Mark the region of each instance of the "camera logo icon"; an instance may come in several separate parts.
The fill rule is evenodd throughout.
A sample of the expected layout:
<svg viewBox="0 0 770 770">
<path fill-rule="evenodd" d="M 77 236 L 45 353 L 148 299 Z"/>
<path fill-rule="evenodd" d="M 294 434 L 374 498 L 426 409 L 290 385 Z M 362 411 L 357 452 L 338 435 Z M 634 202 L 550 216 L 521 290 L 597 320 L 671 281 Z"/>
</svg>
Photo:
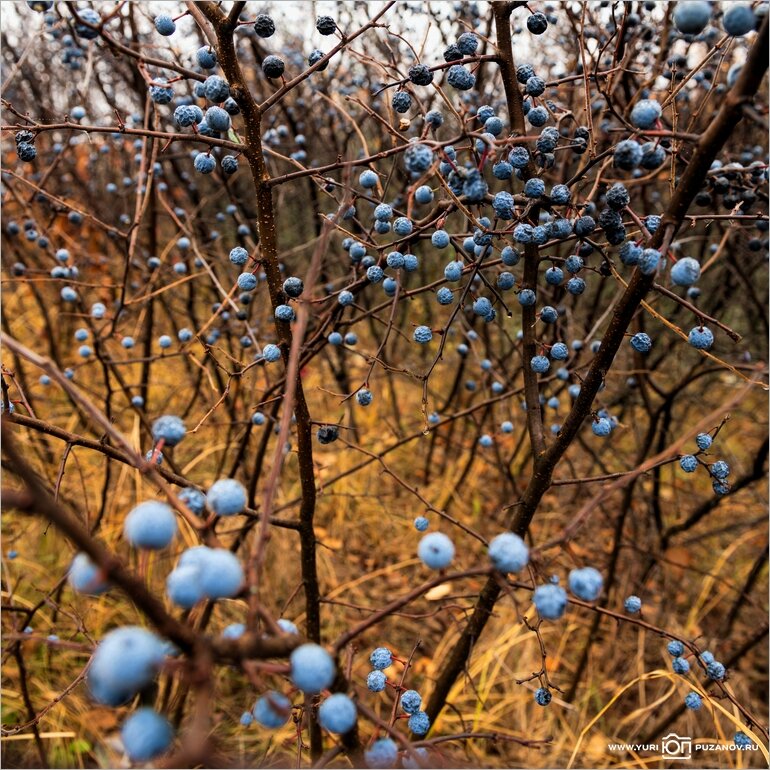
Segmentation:
<svg viewBox="0 0 770 770">
<path fill-rule="evenodd" d="M 680 736 L 674 733 L 670 733 L 661 739 L 662 754 L 664 758 L 675 760 L 690 760 L 692 755 L 692 741 L 690 737 Z"/>
</svg>

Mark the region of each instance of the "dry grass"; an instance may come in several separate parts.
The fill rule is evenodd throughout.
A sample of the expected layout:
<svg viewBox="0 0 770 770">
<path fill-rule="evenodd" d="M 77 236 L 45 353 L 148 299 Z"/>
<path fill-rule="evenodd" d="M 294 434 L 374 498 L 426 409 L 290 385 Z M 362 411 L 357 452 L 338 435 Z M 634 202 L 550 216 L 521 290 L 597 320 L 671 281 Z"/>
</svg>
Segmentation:
<svg viewBox="0 0 770 770">
<path fill-rule="evenodd" d="M 558 692 L 547 710 L 533 703 L 534 682 L 516 684 L 540 668 L 538 641 L 519 619 L 534 614 L 526 593 L 516 592 L 517 606 L 505 597 L 474 652 L 467 677 L 457 682 L 431 736 L 469 731 L 552 741 L 543 750 L 489 739 L 439 746 L 445 763 L 484 767 L 658 767 L 660 759 L 608 753 L 607 742 L 637 740 L 691 690 L 704 691 L 699 677 L 671 675 L 664 640 L 635 626 L 606 620 L 592 646 L 577 698 L 567 703 Z M 630 592 L 643 595 L 645 620 L 692 639 L 725 659 L 762 620 L 767 606 L 764 578 L 752 593 L 729 639 L 718 639 L 716 631 L 766 538 L 765 525 L 740 526 L 765 510 L 764 488 L 756 485 L 728 500 L 663 555 L 644 585 L 640 581 L 648 552 L 655 553 L 656 539 L 646 512 L 650 481 L 643 480 L 625 536 L 619 584 L 611 597 L 615 609 Z M 421 505 L 375 463 L 331 486 L 327 480 L 361 461 L 362 455 L 336 444 L 317 451 L 318 479 L 323 491 L 318 503 L 319 572 L 324 595 L 324 631 L 328 641 L 368 614 L 364 608 L 375 608 L 425 579 L 414 555 L 417 537 L 410 524 Z M 4 561 L 4 601 L 27 607 L 45 597 L 47 603 L 35 617 L 33 634 L 22 645 L 32 703 L 39 711 L 70 685 L 88 659 L 87 646 L 114 626 L 142 621 L 119 591 L 97 599 L 50 591 L 72 556 L 69 546 L 42 522 L 5 513 L 3 550 L 18 549 L 18 558 Z M 421 641 L 407 684 L 427 695 L 482 581 L 470 579 L 424 598 L 360 637 L 353 652 L 352 671 L 357 692 L 385 719 L 390 713 L 390 699 L 365 692 L 368 650 L 384 643 L 404 658 Z M 501 529 L 493 520 L 505 498 L 494 467 L 479 454 L 461 487 L 452 483 L 473 447 L 473 433 L 457 431 L 450 451 L 435 452 L 431 478 L 423 479 L 422 468 L 430 436 L 423 436 L 385 457 L 390 470 L 419 484 L 421 495 L 490 536 Z M 122 761 L 113 738 L 124 711 L 95 706 L 81 683 L 39 720 L 52 766 L 115 766 Z M 224 668 L 217 673 L 217 698 L 212 720 L 222 744 L 251 764 L 293 763 L 297 736 L 292 724 L 271 734 L 238 726 L 238 717 L 258 695 L 239 672 Z M 274 612 L 302 623 L 302 600 L 298 592 L 298 546 L 294 533 L 277 529 L 271 538 L 261 596 Z M 573 563 L 605 564 L 618 495 L 593 513 L 584 535 L 568 548 L 547 551 L 538 566 L 543 575 L 565 575 Z M 573 609 L 563 621 L 542 626 L 552 681 L 567 691 L 586 640 L 592 613 Z M 104 470 L 103 457 L 76 447 L 70 455 L 60 493 L 86 521 L 98 510 Z M 138 566 L 121 539 L 122 516 L 136 501 L 155 494 L 135 469 L 114 467 L 100 537 Z M 697 739 L 729 740 L 737 728 L 760 740 L 728 701 L 705 700 L 703 710 L 678 717 L 669 728 Z M 183 472 L 204 485 L 213 481 L 224 440 L 218 413 L 175 453 Z M 732 670 L 727 688 L 763 722 L 767 717 L 765 694 L 767 653 L 762 642 Z M 720 440 L 720 451 L 740 474 L 750 461 L 744 450 L 759 443 L 763 427 L 748 418 L 763 402 L 757 394 L 740 406 Z M 592 492 L 563 486 L 548 493 L 532 530 L 536 544 L 559 534 L 574 507 Z M 679 519 L 710 492 L 704 479 L 689 479 L 668 468 L 663 471 L 663 513 L 666 524 Z M 370 452 L 380 452 L 394 441 L 384 398 L 371 409 L 356 411 L 356 422 Z M 7 727 L 27 720 L 13 659 L 4 662 L 3 721 Z M 722 751 L 697 757 L 703 767 L 764 766 L 767 756 L 764 748 L 744 756 Z M 26 733 L 3 737 L 5 766 L 22 766 L 36 760 L 30 735 Z M 168 364 L 150 397 L 158 412 L 181 408 L 182 396 L 173 389 L 174 365 Z M 422 428 L 418 387 L 399 390 L 403 434 Z M 629 420 L 612 451 L 602 455 L 610 470 L 624 469 L 635 445 L 633 421 Z M 177 549 L 150 555 L 144 575 L 159 593 Z M 217 604 L 210 627 L 214 633 L 243 618 L 244 604 L 226 600 Z M 77 417 L 52 393 L 45 415 L 66 429 L 80 431 Z M 458 569 L 474 567 L 484 556 L 479 543 L 458 535 Z M 288 456 L 277 506 L 297 495 L 295 455 Z M 337 414 L 336 400 L 322 393 L 312 378 L 308 382 L 314 413 Z M 138 443 L 139 422 L 127 411 L 118 414 L 118 426 Z M 40 458 L 44 450 L 40 437 L 29 436 L 29 455 Z M 576 472 L 589 461 L 578 449 L 569 456 Z M 229 521 L 218 530 L 226 542 L 240 524 Z M 5 642 L 12 638 L 13 614 L 4 613 Z M 44 637 L 55 632 L 65 644 L 47 645 Z M 182 526 L 181 542 L 192 546 L 195 538 Z M 61 456 L 62 445 L 48 441 L 53 459 Z M 50 479 L 56 475 L 55 461 L 43 469 Z M 510 403 L 495 408 L 509 416 Z M 503 438 L 503 449 L 512 446 L 514 438 Z M 526 468 L 515 473 L 525 483 Z"/>
</svg>

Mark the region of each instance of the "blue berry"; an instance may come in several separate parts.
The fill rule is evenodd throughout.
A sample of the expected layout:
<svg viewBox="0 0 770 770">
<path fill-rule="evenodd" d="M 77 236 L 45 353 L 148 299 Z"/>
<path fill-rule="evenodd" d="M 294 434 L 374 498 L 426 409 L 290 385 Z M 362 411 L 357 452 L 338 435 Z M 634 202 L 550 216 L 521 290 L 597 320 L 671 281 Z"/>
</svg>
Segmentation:
<svg viewBox="0 0 770 770">
<path fill-rule="evenodd" d="M 495 569 L 505 573 L 513 573 L 518 572 L 526 566 L 529 560 L 529 550 L 523 540 L 517 534 L 507 532 L 496 536 L 490 543 L 488 552 Z"/>
<path fill-rule="evenodd" d="M 372 692 L 380 692 L 385 690 L 387 680 L 385 674 L 381 671 L 376 669 L 367 674 L 367 688 Z"/>
<path fill-rule="evenodd" d="M 675 674 L 683 675 L 689 672 L 690 668 L 689 662 L 685 658 L 681 657 L 675 657 L 672 661 L 672 668 Z"/>
<path fill-rule="evenodd" d="M 433 152 L 431 148 L 426 145 L 414 143 L 409 146 L 404 153 L 404 164 L 407 170 L 413 175 L 425 172 L 431 165 L 433 161 Z"/>
<path fill-rule="evenodd" d="M 541 127 L 548 121 L 548 112 L 543 106 L 539 106 L 530 109 L 526 116 L 529 123 L 534 127 Z"/>
<path fill-rule="evenodd" d="M 497 217 L 504 220 L 509 220 L 513 219 L 515 202 L 513 197 L 508 191 L 501 191 L 494 196 L 492 205 Z"/>
<path fill-rule="evenodd" d="M 685 455 L 680 458 L 680 466 L 685 473 L 690 473 L 694 472 L 697 468 L 698 464 L 697 459 L 692 455 Z"/>
<path fill-rule="evenodd" d="M 526 147 L 520 146 L 514 148 L 509 154 L 508 161 L 514 168 L 523 169 L 526 167 L 530 159 L 530 154 Z"/>
<path fill-rule="evenodd" d="M 37 151 L 34 145 L 30 143 L 20 142 L 16 147 L 17 154 L 20 160 L 24 162 L 32 162 L 37 157 Z"/>
<path fill-rule="evenodd" d="M 708 663 L 706 669 L 708 677 L 715 681 L 721 681 L 724 679 L 726 672 L 725 666 L 720 662 L 715 660 Z"/>
<path fill-rule="evenodd" d="M 406 113 L 411 108 L 411 95 L 405 90 L 395 92 L 390 103 L 395 111 L 400 114 Z"/>
<path fill-rule="evenodd" d="M 415 200 L 418 204 L 425 205 L 431 203 L 434 198 L 433 190 L 427 185 L 421 185 L 415 192 Z"/>
<path fill-rule="evenodd" d="M 272 19 L 269 15 L 263 13 L 257 16 L 254 23 L 254 30 L 259 37 L 264 38 L 270 38 L 275 32 L 275 25 Z"/>
<path fill-rule="evenodd" d="M 163 36 L 170 36 L 176 31 L 176 25 L 172 18 L 166 15 L 160 15 L 154 18 L 154 24 L 157 32 Z"/>
<path fill-rule="evenodd" d="M 198 124 L 203 121 L 203 111 L 196 105 L 180 105 L 175 110 L 173 114 L 174 121 L 181 127 L 188 127 Z"/>
<path fill-rule="evenodd" d="M 631 346 L 638 352 L 645 354 L 651 350 L 652 346 L 652 339 L 645 333 L 640 332 L 640 333 L 635 334 L 631 337 L 630 342 Z"/>
<path fill-rule="evenodd" d="M 413 333 L 413 337 L 415 341 L 421 344 L 425 344 L 429 342 L 432 338 L 433 334 L 431 329 L 427 326 L 418 326 Z"/>
<path fill-rule="evenodd" d="M 293 308 L 285 304 L 276 306 L 274 313 L 276 320 L 284 322 L 292 322 L 295 318 L 295 314 Z"/>
<path fill-rule="evenodd" d="M 445 279 L 451 282 L 456 282 L 460 280 L 462 276 L 463 266 L 463 261 L 452 261 L 445 266 L 444 273 Z"/>
<path fill-rule="evenodd" d="M 439 532 L 435 532 L 425 535 L 421 540 L 418 547 L 418 556 L 423 563 L 431 569 L 439 570 L 448 567 L 455 555 L 455 548 L 449 537 L 443 533 Z"/>
<path fill-rule="evenodd" d="M 68 570 L 67 578 L 70 585 L 76 592 L 97 596 L 109 590 L 110 586 L 100 568 L 92 562 L 86 553 L 81 552 L 75 556 Z"/>
<path fill-rule="evenodd" d="M 713 345 L 714 340 L 714 336 L 710 329 L 702 326 L 700 327 L 695 327 L 689 332 L 688 339 L 690 345 L 696 349 L 701 350 L 710 350 Z"/>
<path fill-rule="evenodd" d="M 696 436 L 696 444 L 699 450 L 703 451 L 707 451 L 712 445 L 713 441 L 712 437 L 707 433 L 701 433 Z"/>
<path fill-rule="evenodd" d="M 206 152 L 199 152 L 194 159 L 194 167 L 196 171 L 202 174 L 209 174 L 213 172 L 216 166 L 216 162 L 214 158 Z"/>
<path fill-rule="evenodd" d="M 582 237 L 589 235 L 594 231 L 596 224 L 594 218 L 588 215 L 584 215 L 575 220 L 574 227 L 574 231 L 577 236 Z"/>
<path fill-rule="evenodd" d="M 179 417 L 172 415 L 163 415 L 155 420 L 152 425 L 152 436 L 156 442 L 163 440 L 166 446 L 173 447 L 180 443 L 186 433 L 186 428 L 184 423 Z"/>
<path fill-rule="evenodd" d="M 382 647 L 374 649 L 370 656 L 370 662 L 375 669 L 382 670 L 392 665 L 393 659 L 391 651 L 389 649 Z"/>
<path fill-rule="evenodd" d="M 515 285 L 515 276 L 511 273 L 506 271 L 502 271 L 497 277 L 496 283 L 498 288 L 504 291 L 512 289 Z"/>
<path fill-rule="evenodd" d="M 320 706 L 318 712 L 319 723 L 325 729 L 334 734 L 344 734 L 348 732 L 355 726 L 357 719 L 357 712 L 355 704 L 346 694 L 336 693 L 327 698 Z"/>
<path fill-rule="evenodd" d="M 613 157 L 615 166 L 624 170 L 632 170 L 640 164 L 643 154 L 642 149 L 638 142 L 632 139 L 628 139 L 620 142 L 614 147 Z"/>
<path fill-rule="evenodd" d="M 198 573 L 191 582 L 198 584 L 198 588 L 203 596 L 210 599 L 231 598 L 238 594 L 244 582 L 244 575 L 243 568 L 237 556 L 225 548 L 196 547 L 186 550 L 180 558 L 175 572 L 182 567 L 193 567 Z"/>
<path fill-rule="evenodd" d="M 544 707 L 549 705 L 552 699 L 551 691 L 543 687 L 539 687 L 536 691 L 534 696 L 537 704 Z"/>
<path fill-rule="evenodd" d="M 683 286 L 690 286 L 697 282 L 700 276 L 701 269 L 699 263 L 694 259 L 689 257 L 685 257 L 678 260 L 671 268 L 671 278 L 674 285 Z"/>
<path fill-rule="evenodd" d="M 757 19 L 750 5 L 739 3 L 730 3 L 722 18 L 722 23 L 724 28 L 728 35 L 735 37 L 740 37 L 755 29 Z"/>
<path fill-rule="evenodd" d="M 149 86 L 149 92 L 151 100 L 155 103 L 162 105 L 168 104 L 172 101 L 174 94 L 173 88 L 165 84 L 167 83 L 167 79 L 160 77 L 154 79 L 154 85 Z"/>
<path fill-rule="evenodd" d="M 557 620 L 564 614 L 567 604 L 567 595 L 563 588 L 557 585 L 551 584 L 545 584 L 537 587 L 533 594 L 533 601 L 540 616 L 545 619 L 552 620 Z"/>
<path fill-rule="evenodd" d="M 418 736 L 425 735 L 430 728 L 430 720 L 426 712 L 422 711 L 418 711 L 410 716 L 408 720 L 408 727 L 411 732 Z"/>
<path fill-rule="evenodd" d="M 493 174 L 497 179 L 504 180 L 510 179 L 513 173 L 513 166 L 506 161 L 501 161 L 493 165 Z"/>
<path fill-rule="evenodd" d="M 442 249 L 449 245 L 450 241 L 450 236 L 446 231 L 442 230 L 437 230 L 432 234 L 431 238 L 431 242 L 433 246 L 439 249 Z"/>
<path fill-rule="evenodd" d="M 677 640 L 671 640 L 667 646 L 667 650 L 670 655 L 675 658 L 680 657 L 684 654 L 685 650 L 685 646 L 681 641 Z"/>
<path fill-rule="evenodd" d="M 290 700 L 281 693 L 274 691 L 269 691 L 258 699 L 253 708 L 253 714 L 255 721 L 264 727 L 271 729 L 275 729 L 284 725 L 288 720 L 291 714 L 292 705 Z"/>
<path fill-rule="evenodd" d="M 604 417 L 600 417 L 600 418 L 592 422 L 592 432 L 599 437 L 604 437 L 609 436 L 612 431 L 612 424 L 610 420 Z"/>
<path fill-rule="evenodd" d="M 253 713 L 249 712 L 243 712 L 240 718 L 239 722 L 242 726 L 247 727 L 254 723 Z"/>
<path fill-rule="evenodd" d="M 527 19 L 527 29 L 534 35 L 542 35 L 547 29 L 548 25 L 548 21 L 545 15 L 539 11 L 530 15 Z"/>
<path fill-rule="evenodd" d="M 513 234 L 514 240 L 520 243 L 531 243 L 534 239 L 533 229 L 531 225 L 527 224 L 519 224 L 514 229 Z"/>
<path fill-rule="evenodd" d="M 277 345 L 273 344 L 266 344 L 263 348 L 262 357 L 265 361 L 269 363 L 273 363 L 277 361 L 281 358 L 281 350 Z"/>
<path fill-rule="evenodd" d="M 531 199 L 537 199 L 543 196 L 545 192 L 545 184 L 541 178 L 534 177 L 527 180 L 524 186 L 524 195 Z"/>
<path fill-rule="evenodd" d="M 692 691 L 685 696 L 684 703 L 687 709 L 696 710 L 700 709 L 702 704 L 702 697 L 697 693 Z"/>
<path fill-rule="evenodd" d="M 296 298 L 301 295 L 304 289 L 304 285 L 301 279 L 294 276 L 290 276 L 284 281 L 282 286 L 283 290 L 289 297 Z"/>
<path fill-rule="evenodd" d="M 422 768 L 431 766 L 431 762 L 427 748 L 422 747 L 418 747 L 413 750 L 414 757 L 406 752 L 401 760 L 403 768 L 407 770 L 418 770 Z"/>
<path fill-rule="evenodd" d="M 522 289 L 518 295 L 518 301 L 522 306 L 527 307 L 534 305 L 536 301 L 536 296 L 534 291 L 530 289 Z"/>
<path fill-rule="evenodd" d="M 218 516 L 231 516 L 241 513 L 246 506 L 247 502 L 246 490 L 240 482 L 234 479 L 221 479 L 211 486 L 206 496 L 206 504 L 210 511 Z"/>
<path fill-rule="evenodd" d="M 550 362 L 547 357 L 541 355 L 533 356 L 530 362 L 530 367 L 535 373 L 542 374 L 546 373 L 550 368 Z"/>
<path fill-rule="evenodd" d="M 252 291 L 256 288 L 258 281 L 256 276 L 252 273 L 245 272 L 239 275 L 237 281 L 237 285 L 240 290 L 248 292 Z"/>
<path fill-rule="evenodd" d="M 187 487 L 179 492 L 178 496 L 179 500 L 185 504 L 191 511 L 197 515 L 201 516 L 204 512 L 206 501 L 205 495 L 199 490 L 192 487 Z"/>
<path fill-rule="evenodd" d="M 485 318 L 489 316 L 493 308 L 490 300 L 486 297 L 478 297 L 473 303 L 473 310 L 475 314 L 483 318 Z"/>
<path fill-rule="evenodd" d="M 393 223 L 393 229 L 396 234 L 400 236 L 408 236 L 413 231 L 413 225 L 410 219 L 406 217 L 398 217 Z"/>
<path fill-rule="evenodd" d="M 709 22 L 711 14 L 711 3 L 706 0 L 680 0 L 675 7 L 673 17 L 674 24 L 679 32 L 690 35 L 696 35 L 703 31 Z"/>
<path fill-rule="evenodd" d="M 407 690 L 403 692 L 400 701 L 400 705 L 404 712 L 411 715 L 419 712 L 422 702 L 422 698 L 418 692 L 414 690 Z"/>
<path fill-rule="evenodd" d="M 484 126 L 485 132 L 490 134 L 495 137 L 499 136 L 502 132 L 504 127 L 502 120 L 496 116 L 491 116 L 485 121 Z"/>
<path fill-rule="evenodd" d="M 600 572 L 592 567 L 586 567 L 584 568 L 571 570 L 568 577 L 568 584 L 571 592 L 577 597 L 586 601 L 595 601 L 601 593 L 603 586 L 603 578 Z"/>
<path fill-rule="evenodd" d="M 557 184 L 552 187 L 550 194 L 551 202 L 557 205 L 563 205 L 569 203 L 571 195 L 569 188 L 563 184 Z"/>
<path fill-rule="evenodd" d="M 212 69 L 216 67 L 217 63 L 217 56 L 215 51 L 209 46 L 205 46 L 198 49 L 196 56 L 198 63 L 203 69 Z"/>
<path fill-rule="evenodd" d="M 326 55 L 326 53 L 318 49 L 314 49 L 308 56 L 307 60 L 309 68 L 316 64 L 323 59 Z M 318 66 L 318 71 L 323 71 L 327 69 L 329 64 L 328 61 L 319 67 Z"/>
<path fill-rule="evenodd" d="M 649 129 L 653 128 L 660 117 L 662 112 L 660 104 L 656 101 L 651 99 L 642 99 L 636 103 L 632 109 L 630 116 L 630 121 L 636 128 L 645 129 Z"/>
<path fill-rule="evenodd" d="M 466 32 L 461 34 L 457 41 L 457 45 L 459 49 L 464 56 L 471 56 L 476 53 L 478 46 L 478 38 L 472 33 Z"/>
<path fill-rule="evenodd" d="M 369 406 L 372 402 L 373 398 L 373 394 L 370 390 L 366 388 L 361 388 L 356 394 L 356 398 L 359 405 L 364 406 Z"/>
<path fill-rule="evenodd" d="M 300 646 L 293 651 L 290 656 L 291 672 L 291 678 L 294 685 L 307 694 L 316 694 L 327 688 L 332 684 L 335 674 L 335 667 L 333 659 L 325 649 L 315 644 L 309 643 Z"/>
<path fill-rule="evenodd" d="M 661 258 L 660 252 L 651 248 L 647 248 L 642 251 L 639 260 L 639 268 L 642 273 L 646 275 L 652 275 L 657 271 Z"/>
<path fill-rule="evenodd" d="M 171 508 L 164 503 L 157 501 L 146 501 L 138 505 L 131 510 L 124 521 L 124 534 L 129 543 L 135 547 L 155 550 L 164 548 L 170 543 L 177 531 L 177 525 L 176 518 Z"/>
<path fill-rule="evenodd" d="M 630 202 L 630 195 L 626 187 L 621 183 L 616 183 L 606 192 L 606 202 L 608 207 L 615 212 L 621 212 Z M 621 221 L 618 215 L 616 214 L 610 218 L 610 222 L 614 225 L 619 225 Z M 607 229 L 600 214 L 599 220 L 601 225 Z"/>
<path fill-rule="evenodd" d="M 320 34 L 326 36 L 334 34 L 337 28 L 336 23 L 332 17 L 324 15 L 317 17 L 316 24 L 316 28 Z"/>
<path fill-rule="evenodd" d="M 275 79 L 281 77 L 283 74 L 285 69 L 285 65 L 282 59 L 274 55 L 267 55 L 262 62 L 262 70 L 265 76 L 270 79 Z"/>
<path fill-rule="evenodd" d="M 164 642 L 153 633 L 142 628 L 133 626 L 127 626 L 111 630 L 98 645 L 93 655 L 87 675 L 87 682 L 91 694 L 97 702 L 107 705 L 116 706 L 122 704 L 152 681 L 160 667 L 165 656 Z"/>
<path fill-rule="evenodd" d="M 398 758 L 398 748 L 395 742 L 389 738 L 380 738 L 371 745 L 364 753 L 364 759 L 367 767 L 374 769 L 385 770 L 394 766 Z"/>
<path fill-rule="evenodd" d="M 377 182 L 380 178 L 370 169 L 366 169 L 366 171 L 362 171 L 360 176 L 358 178 L 358 183 L 365 189 L 370 189 L 377 186 Z"/>
<path fill-rule="evenodd" d="M 730 473 L 729 465 L 724 460 L 718 460 L 710 466 L 709 470 L 712 476 L 720 480 L 726 479 Z"/>
<path fill-rule="evenodd" d="M 561 284 L 563 280 L 564 276 L 563 270 L 556 266 L 552 266 L 545 271 L 546 284 L 557 286 Z"/>
<path fill-rule="evenodd" d="M 126 720 L 121 728 L 121 739 L 126 752 L 130 759 L 134 762 L 146 762 L 163 753 L 169 748 L 173 739 L 173 728 L 167 719 L 150 708 L 144 707 L 139 709 Z"/>
<path fill-rule="evenodd" d="M 520 260 L 520 255 L 517 250 L 510 246 L 505 246 L 501 252 L 501 261 L 507 266 L 511 267 L 516 265 Z"/>
<path fill-rule="evenodd" d="M 738 749 L 743 750 L 753 748 L 754 744 L 751 738 L 747 734 L 742 731 L 737 731 L 734 736 L 733 742 Z"/>
<path fill-rule="evenodd" d="M 225 155 L 221 160 L 221 166 L 224 173 L 228 175 L 233 175 L 238 171 L 239 165 L 237 158 L 231 155 Z M 212 238 L 213 236 L 213 230 L 212 232 Z"/>
<path fill-rule="evenodd" d="M 474 74 L 461 65 L 452 65 L 449 69 L 447 75 L 447 83 L 458 90 L 470 90 L 475 84 L 476 79 Z"/>
<path fill-rule="evenodd" d="M 545 80 L 537 76 L 532 76 L 526 81 L 525 88 L 528 95 L 535 96 L 539 96 L 544 93 L 546 86 Z"/>
<path fill-rule="evenodd" d="M 204 94 L 207 100 L 216 104 L 224 102 L 230 95 L 230 89 L 228 83 L 222 78 L 216 75 L 212 75 L 207 78 L 203 85 Z"/>
<path fill-rule="evenodd" d="M 631 595 L 624 600 L 624 607 L 626 611 L 630 614 L 637 614 L 641 611 L 642 603 L 641 599 L 637 596 Z"/>
<path fill-rule="evenodd" d="M 434 75 L 432 71 L 424 64 L 415 64 L 409 67 L 408 76 L 409 80 L 416 85 L 425 86 L 429 85 L 433 81 Z"/>
</svg>

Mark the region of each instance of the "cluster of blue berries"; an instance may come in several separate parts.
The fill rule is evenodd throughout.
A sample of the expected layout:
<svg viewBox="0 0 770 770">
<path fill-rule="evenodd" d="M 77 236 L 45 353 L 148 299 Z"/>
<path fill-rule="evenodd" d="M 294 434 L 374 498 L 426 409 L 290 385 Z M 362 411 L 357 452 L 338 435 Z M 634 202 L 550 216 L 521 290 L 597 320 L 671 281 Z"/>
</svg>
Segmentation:
<svg viewBox="0 0 770 770">
<path fill-rule="evenodd" d="M 713 443 L 713 437 L 708 433 L 701 433 L 696 436 L 695 442 L 698 450 L 697 454 L 688 454 L 680 456 L 679 463 L 682 470 L 689 474 L 695 472 L 700 465 L 707 469 L 712 482 L 712 487 L 716 495 L 729 494 L 730 488 L 728 477 L 731 471 L 729 464 L 724 460 L 717 460 L 709 465 L 700 459 L 701 453 L 707 453 Z"/>
</svg>

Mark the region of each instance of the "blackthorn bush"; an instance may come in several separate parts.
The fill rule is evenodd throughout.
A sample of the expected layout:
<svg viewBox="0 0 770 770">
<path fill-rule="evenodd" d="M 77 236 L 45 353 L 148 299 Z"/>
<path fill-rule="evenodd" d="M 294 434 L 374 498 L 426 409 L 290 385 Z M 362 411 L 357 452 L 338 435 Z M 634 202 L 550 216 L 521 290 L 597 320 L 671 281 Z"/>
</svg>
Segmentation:
<svg viewBox="0 0 770 770">
<path fill-rule="evenodd" d="M 659 764 L 665 733 L 710 737 L 695 757 L 707 767 L 767 766 L 767 291 L 768 279 L 768 2 L 495 2 L 491 3 L 123 2 L 3 3 L 2 312 L 4 763 L 10 766 L 104 766 L 587 767 Z"/>
</svg>

